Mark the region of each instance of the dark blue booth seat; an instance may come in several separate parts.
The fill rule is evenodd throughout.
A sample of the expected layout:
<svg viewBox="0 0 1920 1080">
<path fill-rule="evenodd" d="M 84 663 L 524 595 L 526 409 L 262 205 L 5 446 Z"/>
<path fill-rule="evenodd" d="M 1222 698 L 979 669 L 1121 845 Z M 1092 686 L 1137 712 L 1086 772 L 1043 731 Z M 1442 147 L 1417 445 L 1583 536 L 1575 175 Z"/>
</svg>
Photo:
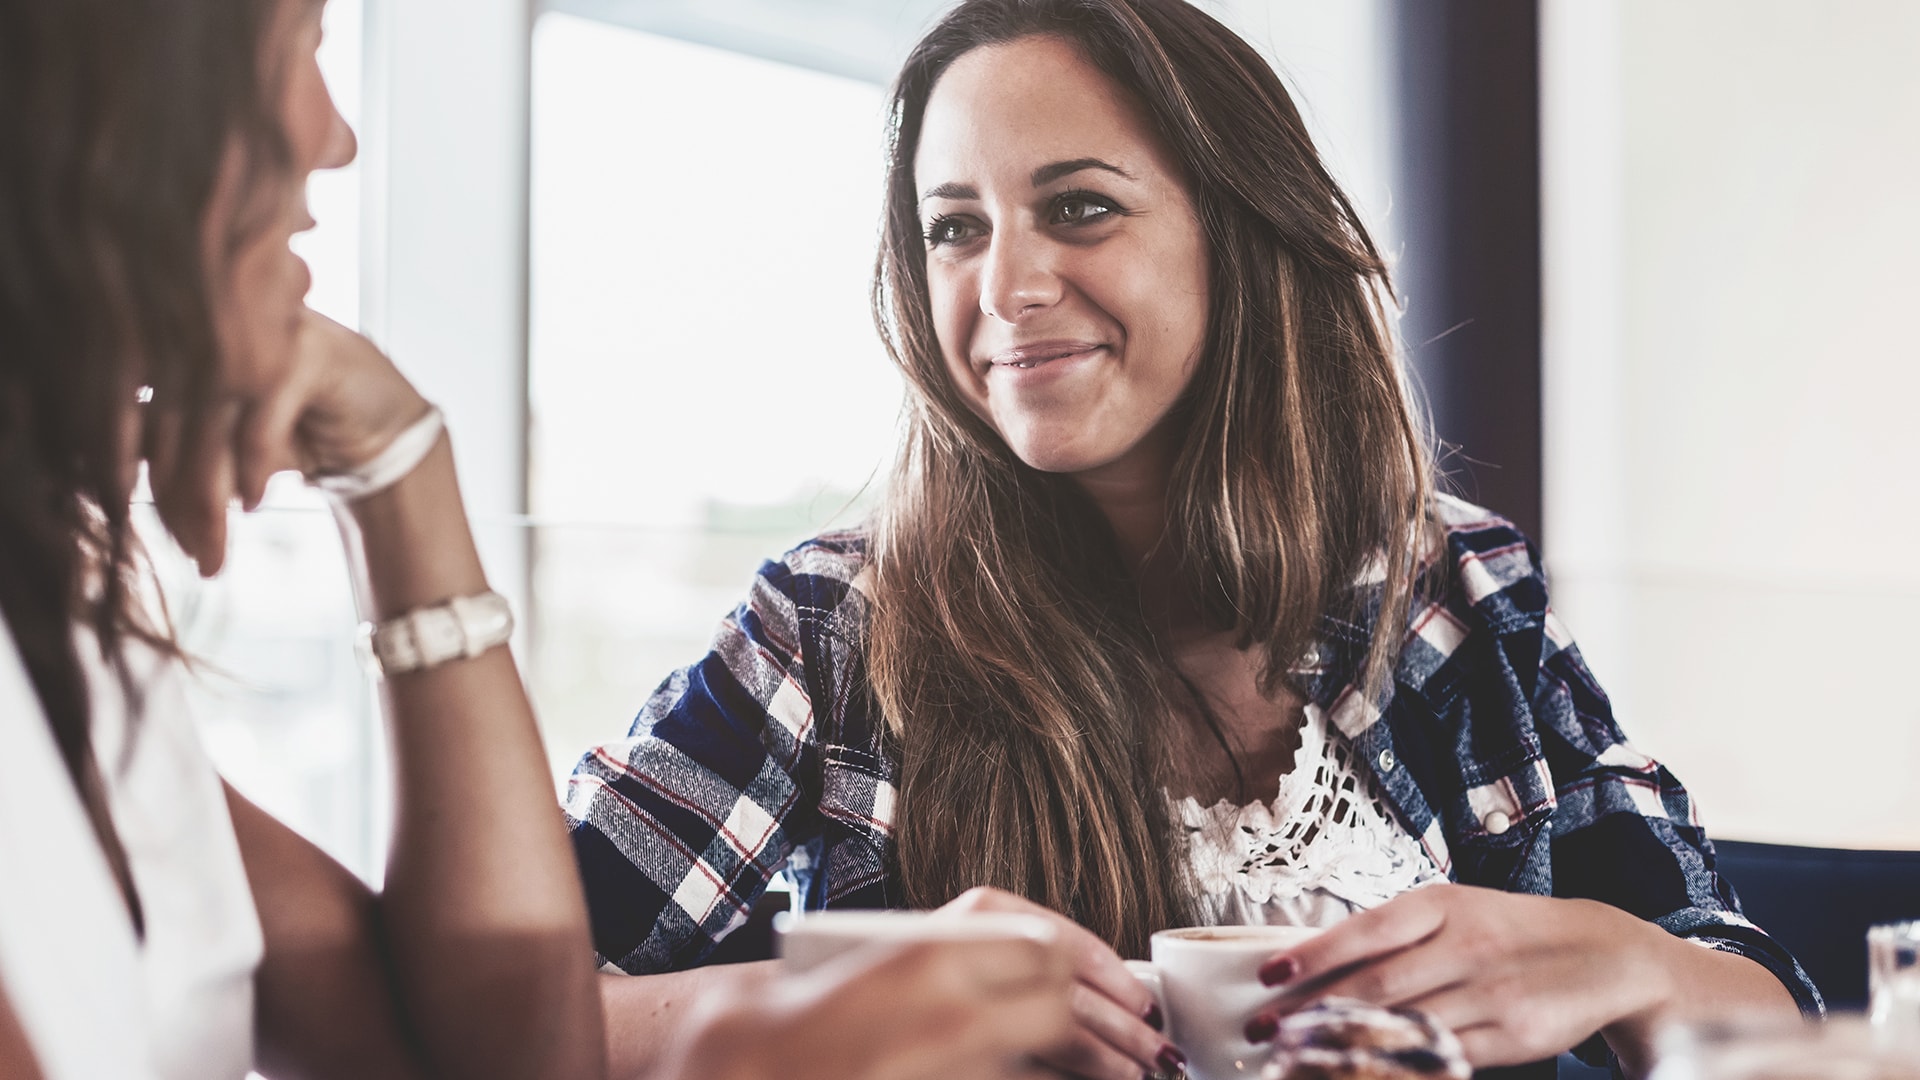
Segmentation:
<svg viewBox="0 0 1920 1080">
<path fill-rule="evenodd" d="M 1830 1009 L 1860 1009 L 1865 1007 L 1867 986 L 1865 934 L 1873 923 L 1920 918 L 1920 851 L 1845 850 L 1733 841 L 1717 841 L 1717 868 L 1737 892 L 1747 915 L 1797 957 L 1823 993 Z"/>
</svg>

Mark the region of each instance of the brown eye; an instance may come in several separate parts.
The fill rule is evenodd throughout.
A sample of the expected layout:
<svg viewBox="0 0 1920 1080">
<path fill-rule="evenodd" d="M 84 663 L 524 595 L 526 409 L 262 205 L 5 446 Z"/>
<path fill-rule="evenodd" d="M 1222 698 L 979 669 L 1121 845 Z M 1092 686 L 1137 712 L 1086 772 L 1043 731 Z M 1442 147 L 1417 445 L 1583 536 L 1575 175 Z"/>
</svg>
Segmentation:
<svg viewBox="0 0 1920 1080">
<path fill-rule="evenodd" d="M 935 247 L 962 242 L 972 237 L 973 231 L 971 224 L 963 219 L 955 218 L 941 218 L 936 220 L 927 227 L 924 236 L 928 245 Z"/>
<path fill-rule="evenodd" d="M 1068 193 L 1055 201 L 1050 218 L 1052 223 L 1062 225 L 1081 225 L 1102 219 L 1116 212 L 1116 207 L 1104 199 L 1086 194 Z"/>
</svg>

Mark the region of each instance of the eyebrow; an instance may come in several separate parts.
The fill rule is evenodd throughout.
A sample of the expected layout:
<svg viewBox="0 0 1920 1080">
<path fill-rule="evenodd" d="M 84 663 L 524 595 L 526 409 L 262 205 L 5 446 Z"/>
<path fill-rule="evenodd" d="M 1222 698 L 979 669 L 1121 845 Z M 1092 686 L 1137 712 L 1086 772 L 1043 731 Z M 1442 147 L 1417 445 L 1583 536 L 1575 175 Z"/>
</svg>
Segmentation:
<svg viewBox="0 0 1920 1080">
<path fill-rule="evenodd" d="M 1038 187 L 1074 173 L 1090 169 L 1097 169 L 1113 173 L 1129 180 L 1135 179 L 1131 174 L 1117 166 L 1097 158 L 1079 158 L 1042 166 L 1034 170 L 1031 176 L 1031 185 Z"/>
<path fill-rule="evenodd" d="M 1134 176 L 1122 168 L 1100 159 L 1088 157 L 1061 161 L 1038 167 L 1031 173 L 1030 182 L 1036 188 L 1081 171 L 1096 169 L 1112 173 L 1129 180 L 1135 180 Z M 978 190 L 973 186 L 956 182 L 947 182 L 931 188 L 921 196 L 921 203 L 932 199 L 971 200 L 979 198 Z"/>
</svg>

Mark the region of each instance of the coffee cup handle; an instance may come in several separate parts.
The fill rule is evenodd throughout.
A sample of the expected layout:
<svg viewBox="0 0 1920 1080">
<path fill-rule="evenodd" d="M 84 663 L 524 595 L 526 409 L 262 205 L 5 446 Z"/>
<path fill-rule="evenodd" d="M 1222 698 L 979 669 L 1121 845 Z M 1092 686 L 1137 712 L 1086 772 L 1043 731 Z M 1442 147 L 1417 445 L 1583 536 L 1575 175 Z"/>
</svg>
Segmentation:
<svg viewBox="0 0 1920 1080">
<path fill-rule="evenodd" d="M 1129 973 L 1147 989 L 1153 997 L 1163 1017 L 1167 1015 L 1167 1011 L 1160 973 L 1150 961 L 1138 960 L 1127 960 L 1123 963 Z"/>
</svg>

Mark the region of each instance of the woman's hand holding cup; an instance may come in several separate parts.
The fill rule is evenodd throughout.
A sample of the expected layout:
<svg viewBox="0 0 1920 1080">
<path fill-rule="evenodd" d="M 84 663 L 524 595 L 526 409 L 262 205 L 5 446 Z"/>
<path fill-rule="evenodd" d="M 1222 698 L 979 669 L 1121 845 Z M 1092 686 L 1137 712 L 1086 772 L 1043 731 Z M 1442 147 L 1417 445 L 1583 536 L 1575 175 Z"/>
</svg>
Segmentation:
<svg viewBox="0 0 1920 1080">
<path fill-rule="evenodd" d="M 1321 932 L 1314 927 L 1224 925 L 1161 930 L 1151 937 L 1152 961 L 1129 964 L 1134 977 L 1150 985 L 1164 1006 L 1169 1034 L 1191 1058 L 1186 1074 L 1194 1080 L 1236 1080 L 1257 1076 L 1267 1053 L 1246 1036 L 1248 1022 L 1274 1005 L 1281 992 L 1263 985 L 1259 973 L 1275 954 L 1295 948 Z"/>
<path fill-rule="evenodd" d="M 1039 1076 L 1039 1053 L 1068 1039 L 1074 1023 L 1069 1004 L 1074 977 L 1072 952 L 1056 935 L 1000 932 L 954 936 L 918 932 L 908 920 L 864 936 L 860 925 L 809 916 L 832 931 L 807 937 L 806 958 L 740 981 L 727 982 L 696 1002 L 659 1074 L 665 1080 L 964 1080 Z M 850 913 L 881 921 L 900 913 Z"/>
<path fill-rule="evenodd" d="M 983 887 L 970 890 L 939 910 L 943 912 L 995 912 L 1024 913 L 1047 919 L 1056 926 L 1061 943 L 1071 958 L 1075 983 L 1072 992 L 1073 1027 L 1068 1038 L 1038 1056 L 1042 1063 L 1057 1071 L 1094 1080 L 1138 1080 L 1143 1073 L 1171 1073 L 1184 1064 L 1184 1058 L 1159 1030 L 1163 1025 L 1155 997 L 1128 970 L 1123 960 L 1101 939 L 1064 916 L 1002 890 Z"/>
</svg>

